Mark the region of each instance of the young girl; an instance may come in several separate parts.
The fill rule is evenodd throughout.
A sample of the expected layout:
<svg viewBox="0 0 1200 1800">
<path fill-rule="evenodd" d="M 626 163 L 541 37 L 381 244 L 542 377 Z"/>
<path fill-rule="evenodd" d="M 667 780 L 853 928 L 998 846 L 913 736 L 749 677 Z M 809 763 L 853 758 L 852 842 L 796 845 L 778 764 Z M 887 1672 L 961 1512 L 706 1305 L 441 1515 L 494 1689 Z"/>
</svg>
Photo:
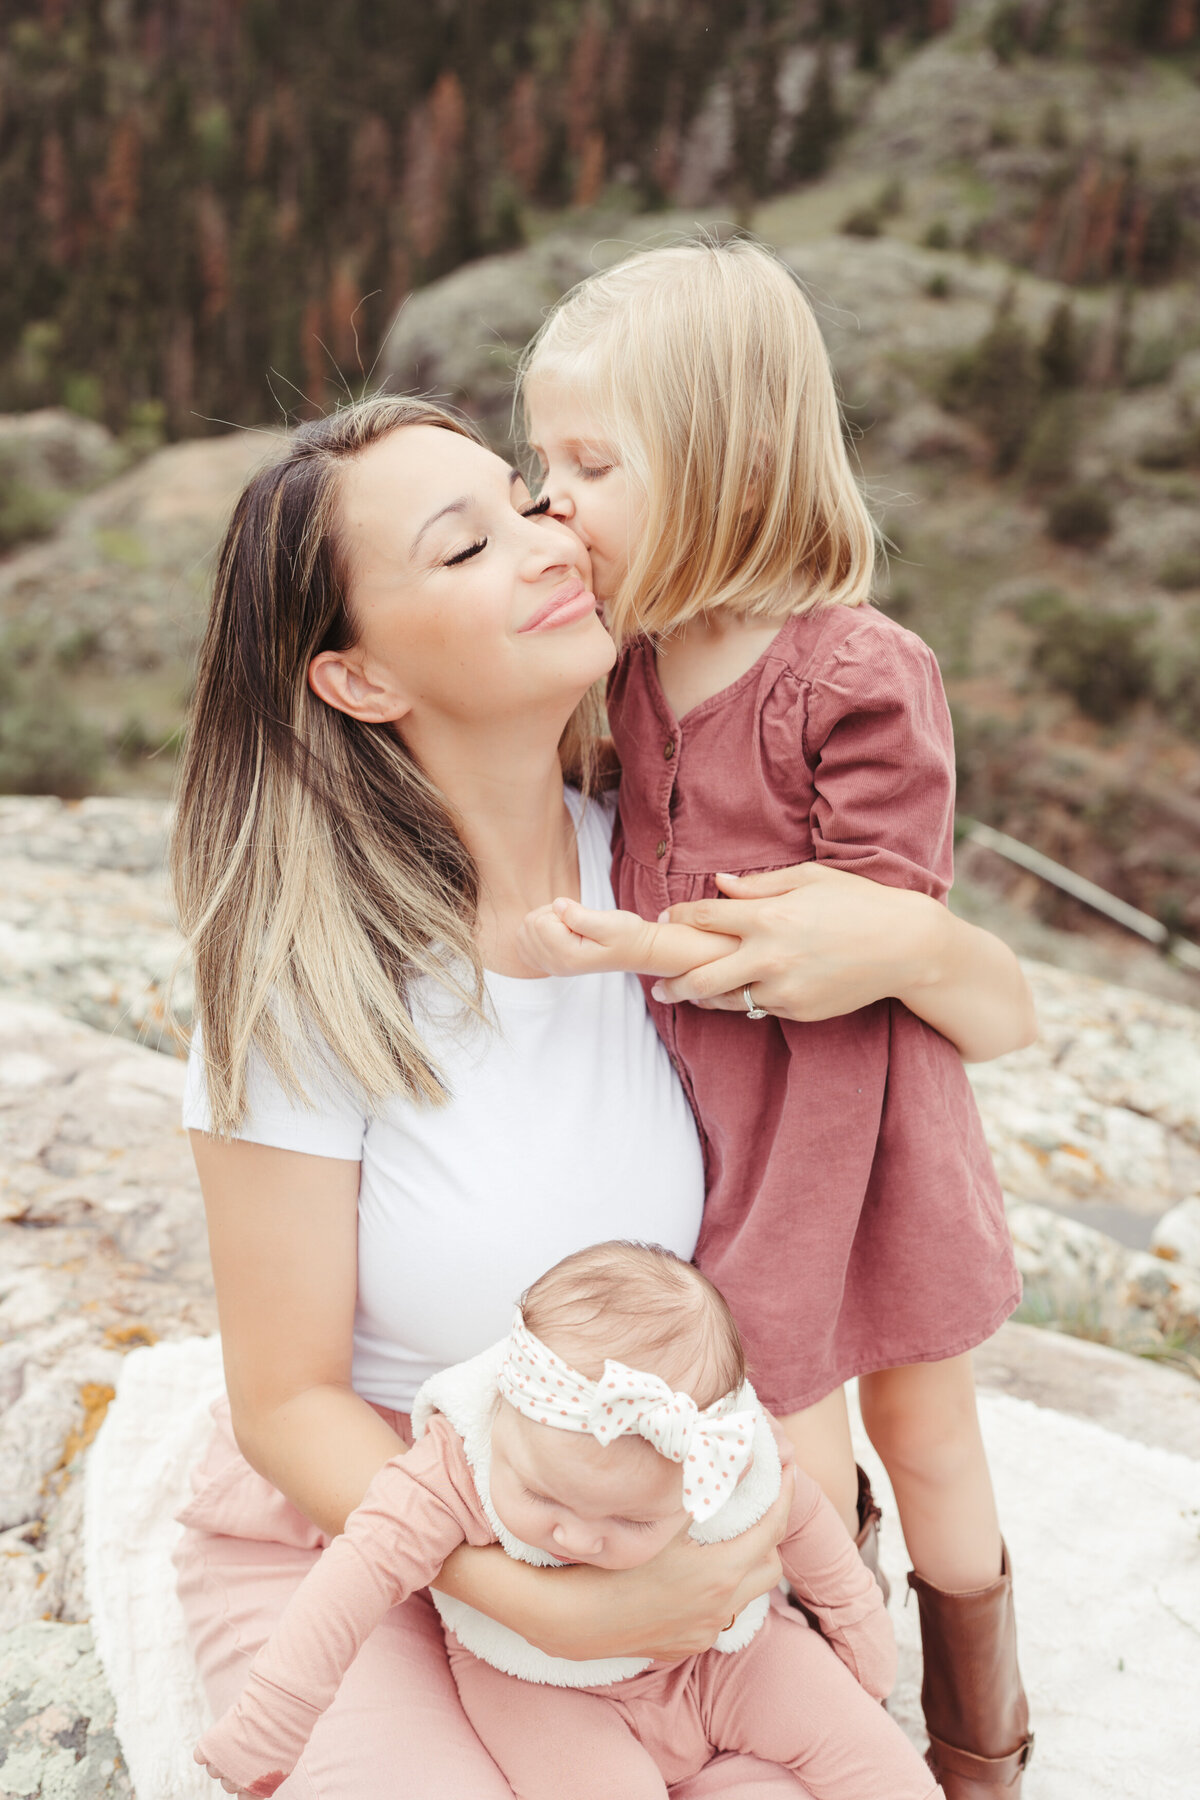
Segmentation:
<svg viewBox="0 0 1200 1800">
<path fill-rule="evenodd" d="M 522 1301 L 509 1339 L 432 1379 L 413 1407 L 417 1446 L 385 1464 L 339 1536 L 297 1591 L 275 1632 L 255 1659 L 239 1700 L 202 1740 L 196 1755 L 214 1777 L 253 1795 L 272 1795 L 285 1779 L 363 1642 L 391 1608 L 432 1579 L 455 1546 L 498 1542 L 524 1562 L 626 1569 L 642 1566 L 682 1530 L 711 1543 L 747 1529 L 779 1494 L 782 1473 L 775 1441 L 748 1382 L 737 1329 L 721 1297 L 691 1265 L 658 1248 L 613 1242 L 573 1254 L 537 1281 Z M 880 1705 L 894 1678 L 895 1652 L 881 1597 L 815 1482 L 800 1475 L 779 1555 L 786 1573 L 822 1625 L 823 1637 L 764 1595 L 733 1618 L 713 1649 L 667 1666 L 626 1658 L 581 1664 L 548 1656 L 471 1607 L 439 1598 L 455 1680 L 468 1717 L 520 1800 L 654 1800 L 724 1750 L 744 1750 L 794 1771 L 815 1800 L 924 1800 L 939 1793 L 925 1765 Z"/>
<path fill-rule="evenodd" d="M 808 861 L 944 900 L 952 879 L 953 743 L 937 665 L 927 646 L 869 605 L 876 537 L 846 453 L 832 374 L 814 316 L 792 274 L 763 248 L 741 241 L 651 250 L 587 281 L 557 306 L 528 353 L 521 379 L 527 422 L 553 516 L 572 525 L 590 551 L 595 587 L 622 651 L 607 698 L 621 776 L 613 887 L 631 919 L 605 919 L 567 902 L 530 916 L 526 954 L 556 974 L 620 967 L 663 977 L 730 951 L 707 972 L 706 993 L 734 990 L 733 1011 L 672 1004 L 660 981 L 651 990 L 655 1020 L 688 1090 L 704 1135 L 708 1188 L 697 1262 L 727 1297 L 741 1328 L 757 1386 L 855 1535 L 870 1504 L 856 1478 L 841 1384 L 858 1375 L 865 1423 L 895 1488 L 921 1610 L 930 1759 L 951 1800 L 1018 1793 L 1032 1742 L 1017 1663 L 1010 1576 L 976 1415 L 969 1354 L 1015 1308 L 1020 1291 L 999 1190 L 958 1052 L 896 999 L 813 1024 L 769 1017 L 737 968 L 735 906 L 723 941 L 715 896 L 749 891 L 735 878 Z M 647 934 L 639 925 L 670 912 L 671 931 Z"/>
</svg>

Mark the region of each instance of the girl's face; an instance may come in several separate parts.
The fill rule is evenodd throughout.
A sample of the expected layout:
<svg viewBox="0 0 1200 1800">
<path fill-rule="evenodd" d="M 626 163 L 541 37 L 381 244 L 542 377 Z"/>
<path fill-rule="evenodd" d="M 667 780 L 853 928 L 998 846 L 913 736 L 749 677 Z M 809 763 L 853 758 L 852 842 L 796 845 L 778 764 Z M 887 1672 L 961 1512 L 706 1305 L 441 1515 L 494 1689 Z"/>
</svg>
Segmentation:
<svg viewBox="0 0 1200 1800">
<path fill-rule="evenodd" d="M 349 604 L 357 639 L 351 651 L 323 653 L 313 660 L 309 681 L 324 699 L 372 722 L 396 722 L 405 737 L 445 724 L 476 726 L 553 715 L 558 730 L 585 690 L 611 667 L 615 652 L 597 614 L 586 549 L 577 535 L 532 499 L 521 476 L 490 451 L 464 436 L 432 425 L 396 429 L 346 466 L 340 492 L 340 532 L 348 567 Z"/>
<path fill-rule="evenodd" d="M 550 516 L 570 526 L 589 553 L 596 595 L 602 603 L 614 597 L 628 568 L 632 544 L 640 528 L 644 509 L 613 444 L 583 397 L 576 395 L 566 383 L 544 375 L 529 382 L 525 395 L 531 447 L 539 459 L 543 474 L 542 495 L 549 500 Z"/>
<path fill-rule="evenodd" d="M 684 1528 L 688 1518 L 682 1504 L 681 1466 L 667 1460 L 642 1440 L 621 1439 L 605 1448 L 588 1435 L 537 1424 L 501 1400 L 492 1430 L 490 1492 L 496 1515 L 512 1534 L 563 1562 L 577 1562 L 612 1570 L 631 1569 L 647 1562 Z"/>
</svg>

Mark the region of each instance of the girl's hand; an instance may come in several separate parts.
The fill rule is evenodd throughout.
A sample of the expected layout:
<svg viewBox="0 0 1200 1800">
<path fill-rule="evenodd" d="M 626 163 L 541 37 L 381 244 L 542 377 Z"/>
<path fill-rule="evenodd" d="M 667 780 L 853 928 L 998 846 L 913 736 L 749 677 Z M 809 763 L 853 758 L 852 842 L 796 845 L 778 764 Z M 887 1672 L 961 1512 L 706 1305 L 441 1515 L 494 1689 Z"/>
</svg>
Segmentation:
<svg viewBox="0 0 1200 1800">
<path fill-rule="evenodd" d="M 586 908 L 574 900 L 561 898 L 528 914 L 518 931 L 519 952 L 530 965 L 553 975 L 591 974 L 640 969 L 652 947 L 658 927 L 632 913 L 618 910 L 600 911 Z"/>
<path fill-rule="evenodd" d="M 744 1012 L 743 988 L 752 986 L 754 1002 L 776 1016 L 797 1021 L 818 1021 L 852 1012 L 890 996 L 951 1041 L 966 1061 L 985 1061 L 1030 1044 L 1037 1034 L 1031 989 L 1013 952 L 993 935 L 956 917 L 929 895 L 893 888 L 815 862 L 745 877 L 717 876 L 720 891 L 731 898 L 676 905 L 663 917 L 698 930 L 736 935 L 741 947 L 654 988 L 657 1000 Z"/>
<path fill-rule="evenodd" d="M 778 1584 L 783 1573 L 777 1547 L 787 1529 L 794 1488 L 793 1472 L 785 1468 L 780 1495 L 756 1526 L 725 1544 L 699 1545 L 685 1529 L 648 1563 L 629 1571 L 609 1572 L 582 1567 L 554 1573 L 569 1605 L 551 1642 L 543 1632 L 531 1638 L 550 1653 L 576 1660 L 625 1655 L 669 1663 L 709 1649 L 737 1612 Z"/>
<path fill-rule="evenodd" d="M 622 971 L 672 977 L 737 948 L 737 939 L 670 923 L 647 921 L 630 912 L 618 910 L 595 911 L 569 899 L 562 898 L 527 915 L 519 931 L 520 952 L 530 964 L 556 976 Z"/>
</svg>

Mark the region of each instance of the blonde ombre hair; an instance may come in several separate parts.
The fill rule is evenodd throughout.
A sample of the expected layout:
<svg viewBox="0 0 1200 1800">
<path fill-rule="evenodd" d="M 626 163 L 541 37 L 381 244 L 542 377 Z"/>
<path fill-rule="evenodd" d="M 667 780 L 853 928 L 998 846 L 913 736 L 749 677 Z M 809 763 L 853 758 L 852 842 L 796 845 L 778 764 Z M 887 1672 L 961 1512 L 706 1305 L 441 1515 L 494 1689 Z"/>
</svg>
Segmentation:
<svg viewBox="0 0 1200 1800">
<path fill-rule="evenodd" d="M 722 607 L 750 617 L 779 616 L 824 606 L 861 604 L 871 593 L 878 539 L 846 448 L 832 370 L 813 310 L 792 272 L 764 247 L 744 238 L 723 242 L 704 240 L 644 251 L 582 282 L 558 303 L 523 356 L 517 393 L 527 408 L 531 386 L 546 379 L 561 383 L 587 405 L 640 492 L 644 511 L 620 589 L 606 604 L 606 621 L 619 642 L 637 631 L 660 637 L 693 616 Z"/>
<path fill-rule="evenodd" d="M 431 976 L 483 1017 L 482 969 L 474 939 L 480 879 L 446 802 L 391 726 L 363 723 L 323 702 L 308 686 L 309 665 L 318 652 L 346 650 L 356 641 L 340 533 L 340 476 L 348 462 L 394 431 L 415 425 L 436 426 L 480 442 L 468 423 L 424 400 L 381 396 L 297 429 L 283 458 L 251 477 L 236 504 L 221 550 L 188 728 L 171 850 L 171 870 L 180 922 L 191 949 L 213 1131 L 234 1133 L 245 1112 L 248 1058 L 255 1047 L 286 1090 L 301 1097 L 320 1040 L 368 1104 L 398 1092 L 433 1103 L 446 1098 L 440 1073 L 412 1017 L 407 997 L 415 974 Z M 588 695 L 576 710 L 559 747 L 576 780 L 587 776 L 598 725 L 599 700 Z"/>
</svg>

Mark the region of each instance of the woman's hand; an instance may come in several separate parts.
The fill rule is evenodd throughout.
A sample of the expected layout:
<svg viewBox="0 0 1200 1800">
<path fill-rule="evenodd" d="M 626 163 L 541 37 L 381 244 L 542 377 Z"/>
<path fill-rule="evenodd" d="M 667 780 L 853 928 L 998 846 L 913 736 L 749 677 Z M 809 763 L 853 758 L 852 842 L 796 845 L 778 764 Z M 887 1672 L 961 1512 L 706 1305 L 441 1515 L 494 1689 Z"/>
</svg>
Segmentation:
<svg viewBox="0 0 1200 1800">
<path fill-rule="evenodd" d="M 738 1611 L 780 1582 L 782 1571 L 777 1545 L 786 1532 L 794 1487 L 794 1474 L 786 1469 L 778 1499 L 754 1527 L 727 1543 L 702 1546 L 684 1531 L 649 1562 L 631 1571 L 611 1572 L 582 1566 L 560 1570 L 533 1570 L 494 1550 L 459 1549 L 447 1562 L 436 1585 L 499 1619 L 546 1653 L 576 1661 L 622 1656 L 670 1662 L 708 1649 Z"/>
<path fill-rule="evenodd" d="M 654 988 L 655 997 L 667 1003 L 691 1002 L 705 1008 L 745 1011 L 744 987 L 752 986 L 754 1002 L 778 1017 L 811 1022 L 849 1013 L 885 997 L 894 997 L 954 1043 L 966 1061 L 984 1061 L 1024 1046 L 1037 1035 L 1032 996 L 1015 954 L 991 934 L 958 919 L 930 896 L 886 886 L 815 862 L 756 875 L 716 877 L 724 898 L 676 905 L 664 917 L 700 930 L 732 934 L 741 940 L 739 949 Z"/>
</svg>

